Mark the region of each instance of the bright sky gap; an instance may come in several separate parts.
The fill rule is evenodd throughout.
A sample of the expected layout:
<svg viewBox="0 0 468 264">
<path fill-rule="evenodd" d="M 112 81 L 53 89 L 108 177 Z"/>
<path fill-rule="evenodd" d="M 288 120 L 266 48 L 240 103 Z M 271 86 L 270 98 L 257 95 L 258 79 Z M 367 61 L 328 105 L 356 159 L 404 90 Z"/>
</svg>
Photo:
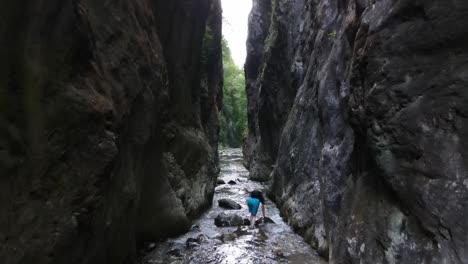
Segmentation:
<svg viewBox="0 0 468 264">
<path fill-rule="evenodd" d="M 251 10 L 252 6 L 252 0 L 221 0 L 223 12 L 223 34 L 228 43 L 234 61 L 237 66 L 242 69 L 243 68 L 246 56 L 246 43 L 248 31 L 248 16 Z"/>
</svg>

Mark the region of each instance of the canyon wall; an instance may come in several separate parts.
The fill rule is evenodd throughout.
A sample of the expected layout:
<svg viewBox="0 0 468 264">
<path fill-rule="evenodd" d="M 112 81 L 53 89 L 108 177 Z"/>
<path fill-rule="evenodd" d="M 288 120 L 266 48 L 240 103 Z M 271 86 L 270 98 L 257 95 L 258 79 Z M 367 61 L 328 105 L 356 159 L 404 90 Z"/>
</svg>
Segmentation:
<svg viewBox="0 0 468 264">
<path fill-rule="evenodd" d="M 35 1 L 22 0 L 0 4 L 0 258 L 2 263 L 133 263 L 137 254 L 137 245 L 179 233 L 188 229 L 191 220 L 211 204 L 217 170 L 218 114 L 222 100 L 221 10 L 219 0 L 165 1 L 159 0 L 77 1 L 65 0 Z"/>
<path fill-rule="evenodd" d="M 468 263 L 468 88 L 468 1 L 362 0 L 255 0 L 249 23 L 248 56 L 245 67 L 248 100 L 249 134 L 244 146 L 244 154 L 252 179 L 271 181 L 270 195 L 278 205 L 284 217 L 325 258 L 334 263 Z"/>
</svg>

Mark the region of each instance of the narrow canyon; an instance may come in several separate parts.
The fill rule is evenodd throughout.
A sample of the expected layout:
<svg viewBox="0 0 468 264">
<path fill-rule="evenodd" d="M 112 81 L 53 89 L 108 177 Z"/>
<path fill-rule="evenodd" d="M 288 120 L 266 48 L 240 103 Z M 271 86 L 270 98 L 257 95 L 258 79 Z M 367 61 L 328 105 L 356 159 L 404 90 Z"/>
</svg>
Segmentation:
<svg viewBox="0 0 468 264">
<path fill-rule="evenodd" d="M 254 0 L 248 23 L 247 58 L 244 66 L 248 130 L 242 149 L 243 161 L 239 150 L 222 150 L 220 164 L 220 119 L 223 109 L 223 61 L 222 10 L 220 0 L 124 0 L 108 1 L 86 0 L 58 0 L 38 1 L 3 1 L 0 6 L 0 262 L 6 264 L 128 264 L 159 257 L 158 253 L 142 256 L 144 248 L 193 231 L 194 227 L 212 226 L 213 238 L 186 254 L 196 257 L 198 262 L 176 259 L 175 263 L 209 263 L 203 254 L 212 253 L 211 263 L 226 263 L 229 254 L 247 254 L 251 263 L 346 263 L 468 264 L 468 62 L 468 0 Z M 233 241 L 218 241 L 216 233 L 227 228 L 215 227 L 211 212 L 222 212 L 215 205 L 217 197 L 230 194 L 241 204 L 250 188 L 262 189 L 268 196 L 267 208 L 276 223 L 258 229 L 263 239 L 253 246 L 246 239 L 252 234 L 239 227 Z M 273 248 L 266 237 L 274 237 L 274 245 L 295 253 L 287 256 Z M 218 183 L 223 178 L 237 182 L 238 186 L 227 189 Z"/>
</svg>

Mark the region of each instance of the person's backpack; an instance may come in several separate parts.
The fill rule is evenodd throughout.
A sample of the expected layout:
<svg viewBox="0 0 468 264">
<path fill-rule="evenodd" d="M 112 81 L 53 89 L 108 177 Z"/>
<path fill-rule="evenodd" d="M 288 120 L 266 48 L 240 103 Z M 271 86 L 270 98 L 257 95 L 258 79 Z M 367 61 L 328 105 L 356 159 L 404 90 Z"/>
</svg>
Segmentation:
<svg viewBox="0 0 468 264">
<path fill-rule="evenodd" d="M 252 191 L 250 196 L 253 198 L 259 199 L 261 203 L 265 203 L 265 200 L 263 196 L 262 192 L 261 192 L 257 190 L 253 190 L 255 191 Z"/>
</svg>

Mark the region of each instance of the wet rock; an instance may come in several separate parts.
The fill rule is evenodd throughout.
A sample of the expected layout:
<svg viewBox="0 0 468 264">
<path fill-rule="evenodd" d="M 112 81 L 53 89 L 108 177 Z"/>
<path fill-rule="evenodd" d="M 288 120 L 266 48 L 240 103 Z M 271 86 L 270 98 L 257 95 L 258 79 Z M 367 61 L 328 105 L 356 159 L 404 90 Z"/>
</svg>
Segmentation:
<svg viewBox="0 0 468 264">
<path fill-rule="evenodd" d="M 234 241 L 237 237 L 237 235 L 233 233 L 225 233 L 221 235 L 220 240 L 223 242 L 227 242 Z"/>
<path fill-rule="evenodd" d="M 201 243 L 207 239 L 206 235 L 202 234 L 201 234 L 196 237 L 195 238 L 191 237 L 186 240 L 186 248 L 189 249 L 199 246 Z"/>
<path fill-rule="evenodd" d="M 186 241 L 185 243 L 179 242 L 170 243 L 169 249 L 166 253 L 172 252 L 171 251 L 177 255 L 178 255 L 178 251 L 179 252 L 183 254 L 184 250 L 186 249 L 187 245 Z"/>
<path fill-rule="evenodd" d="M 186 248 L 189 249 L 196 247 L 200 245 L 200 241 L 196 238 L 188 238 L 186 241 Z"/>
<path fill-rule="evenodd" d="M 251 224 L 250 219 L 246 218 L 244 218 L 243 221 L 243 225 L 249 226 Z"/>
<path fill-rule="evenodd" d="M 235 185 L 238 183 L 236 181 L 232 180 L 231 180 L 227 183 L 231 185 Z"/>
<path fill-rule="evenodd" d="M 149 245 L 148 243 L 147 249 L 150 250 L 155 248 L 156 246 L 156 244 L 154 243 L 150 243 Z"/>
<path fill-rule="evenodd" d="M 221 241 L 226 242 L 233 241 L 239 237 L 251 234 L 249 231 L 244 229 L 240 226 L 238 226 L 238 228 L 234 231 L 231 233 L 223 233 L 219 238 Z"/>
<path fill-rule="evenodd" d="M 216 226 L 219 227 L 232 227 L 236 226 L 243 225 L 244 221 L 243 218 L 236 214 L 230 214 L 222 212 L 216 217 L 214 221 Z"/>
<path fill-rule="evenodd" d="M 221 185 L 225 184 L 225 181 L 221 179 L 218 179 L 216 183 L 217 185 Z"/>
<path fill-rule="evenodd" d="M 260 218 L 255 221 L 255 225 L 257 225 L 257 226 L 261 224 L 275 224 L 275 223 L 271 218 L 267 217 L 264 218 L 262 217 Z"/>
<path fill-rule="evenodd" d="M 156 243 L 144 243 L 141 247 L 140 249 L 139 247 L 140 254 L 147 254 L 156 248 Z M 55 236 L 60 237 L 60 234 L 58 233 L 55 234 L 57 235 Z"/>
<path fill-rule="evenodd" d="M 276 257 L 281 258 L 285 258 L 284 251 L 283 253 L 282 249 L 275 249 L 273 250 L 272 251 L 272 252 Z"/>
<path fill-rule="evenodd" d="M 233 210 L 237 210 L 242 208 L 241 205 L 240 205 L 234 201 L 230 199 L 221 199 L 217 201 L 220 208 L 221 207 L 227 209 Z"/>
<path fill-rule="evenodd" d="M 183 256 L 182 251 L 180 248 L 174 248 L 167 252 L 167 254 L 173 256 L 177 257 L 181 257 Z"/>
<path fill-rule="evenodd" d="M 238 226 L 238 228 L 233 232 L 237 237 L 241 237 L 242 236 L 251 234 L 250 232 L 245 229 L 245 226 L 244 229 L 240 226 Z"/>
<path fill-rule="evenodd" d="M 224 234 L 218 234 L 213 237 L 212 238 L 214 239 L 221 240 L 222 242 Z"/>
</svg>

